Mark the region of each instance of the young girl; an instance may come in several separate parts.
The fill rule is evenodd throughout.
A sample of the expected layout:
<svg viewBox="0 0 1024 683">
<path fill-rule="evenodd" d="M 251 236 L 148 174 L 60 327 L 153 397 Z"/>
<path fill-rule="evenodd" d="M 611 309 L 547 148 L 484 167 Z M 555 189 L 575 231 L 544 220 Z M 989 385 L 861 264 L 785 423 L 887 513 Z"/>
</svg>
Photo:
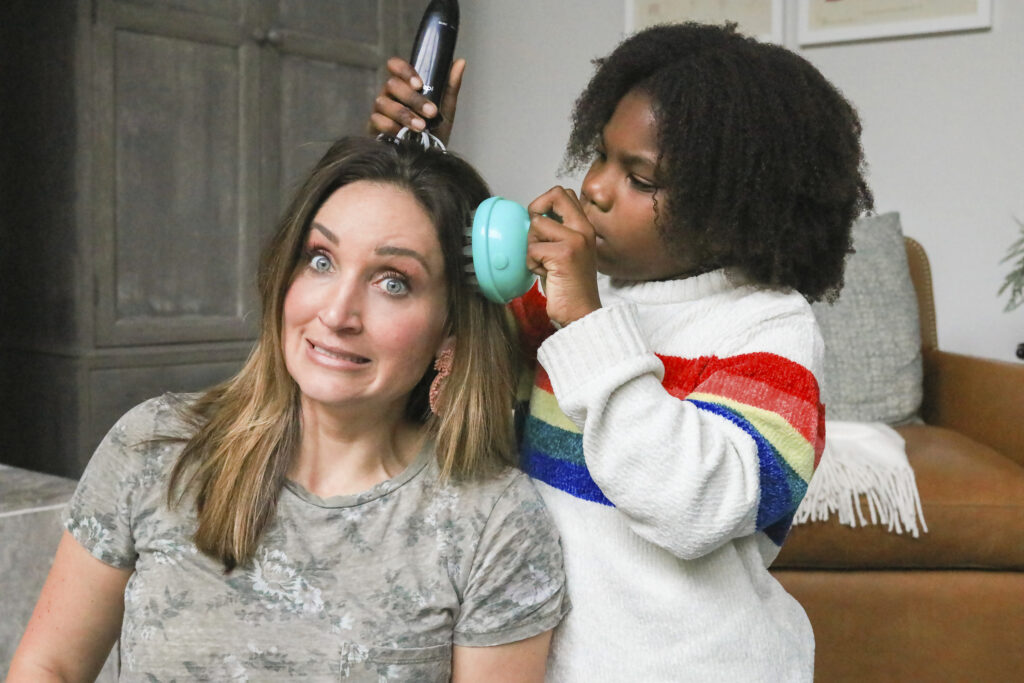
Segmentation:
<svg viewBox="0 0 1024 683">
<path fill-rule="evenodd" d="M 556 631 L 547 678 L 556 681 L 665 681 L 700 680 L 812 681 L 814 640 L 806 614 L 768 573 L 823 449 L 825 420 L 817 383 L 823 366 L 823 345 L 808 301 L 834 297 L 841 287 L 852 221 L 873 202 L 862 173 L 859 121 L 853 108 L 809 63 L 785 49 L 741 36 L 731 27 L 684 24 L 655 27 L 630 37 L 604 59 L 576 104 L 567 157 L 570 167 L 591 162 L 579 194 L 556 186 L 530 204 L 529 261 L 544 283 L 511 305 L 526 345 L 536 351 L 536 376 L 523 425 L 520 463 L 537 483 L 561 533 L 573 612 Z M 391 60 L 393 79 L 382 93 L 405 102 L 377 103 L 376 115 L 403 124 L 423 112 L 403 65 Z"/>
</svg>

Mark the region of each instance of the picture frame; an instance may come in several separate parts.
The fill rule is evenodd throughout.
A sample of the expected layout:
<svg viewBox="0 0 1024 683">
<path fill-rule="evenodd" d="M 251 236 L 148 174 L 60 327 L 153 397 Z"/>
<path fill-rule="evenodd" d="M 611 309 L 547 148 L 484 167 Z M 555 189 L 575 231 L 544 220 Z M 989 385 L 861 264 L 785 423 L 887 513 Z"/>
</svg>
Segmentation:
<svg viewBox="0 0 1024 683">
<path fill-rule="evenodd" d="M 787 0 L 625 0 L 625 30 L 627 35 L 661 22 L 679 22 L 688 20 L 719 24 L 729 21 L 737 22 L 739 31 L 763 41 L 782 45 L 784 38 L 784 5 Z"/>
<path fill-rule="evenodd" d="M 992 24 L 992 0 L 945 0 L 941 2 L 922 2 L 918 0 L 797 0 L 797 42 L 801 46 L 879 39 L 913 35 L 988 29 Z"/>
</svg>

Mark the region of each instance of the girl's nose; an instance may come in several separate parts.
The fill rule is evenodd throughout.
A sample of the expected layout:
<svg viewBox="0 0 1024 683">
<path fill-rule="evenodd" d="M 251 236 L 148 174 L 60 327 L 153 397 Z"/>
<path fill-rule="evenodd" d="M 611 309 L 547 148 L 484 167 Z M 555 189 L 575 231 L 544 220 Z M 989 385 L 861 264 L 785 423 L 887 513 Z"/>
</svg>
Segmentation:
<svg viewBox="0 0 1024 683">
<path fill-rule="evenodd" d="M 585 199 L 592 204 L 602 212 L 610 210 L 612 202 L 612 196 L 608 182 L 607 173 L 602 172 L 599 162 L 595 162 L 590 168 L 585 176 L 581 186 L 582 193 Z"/>
<path fill-rule="evenodd" d="M 359 333 L 362 329 L 362 317 L 363 301 L 356 288 L 352 283 L 338 284 L 332 293 L 327 295 L 318 315 L 320 322 L 329 329 L 337 333 Z"/>
</svg>

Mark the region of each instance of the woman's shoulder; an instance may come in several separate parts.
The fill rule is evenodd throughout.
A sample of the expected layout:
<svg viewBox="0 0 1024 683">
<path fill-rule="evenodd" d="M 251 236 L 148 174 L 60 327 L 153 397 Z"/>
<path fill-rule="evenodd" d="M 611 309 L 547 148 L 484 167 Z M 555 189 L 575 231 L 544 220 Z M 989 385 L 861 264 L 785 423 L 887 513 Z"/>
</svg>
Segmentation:
<svg viewBox="0 0 1024 683">
<path fill-rule="evenodd" d="M 114 428 L 139 435 L 157 436 L 167 431 L 178 431 L 187 423 L 186 417 L 190 405 L 198 398 L 199 394 L 169 392 L 145 400 L 137 404 L 124 413 L 115 424 Z"/>
<path fill-rule="evenodd" d="M 531 479 L 520 470 L 512 467 L 504 467 L 496 471 L 472 477 L 452 478 L 442 483 L 437 479 L 427 496 L 428 506 L 433 510 L 440 506 L 448 508 L 456 525 L 468 524 L 476 530 L 474 534 L 485 533 L 485 529 L 505 524 L 514 519 L 530 519 L 541 527 L 552 524 L 545 505 Z"/>
<path fill-rule="evenodd" d="M 457 488 L 461 497 L 476 500 L 493 506 L 502 500 L 525 501 L 541 501 L 533 483 L 527 475 L 520 470 L 506 465 L 496 471 L 471 478 L 453 479 L 451 485 Z"/>
<path fill-rule="evenodd" d="M 93 460 L 118 460 L 117 470 L 129 471 L 158 467 L 166 459 L 155 455 L 166 455 L 168 451 L 176 450 L 175 444 L 184 444 L 195 430 L 189 418 L 188 408 L 197 395 L 166 393 L 140 402 L 123 414 L 109 430 L 94 453 Z"/>
</svg>

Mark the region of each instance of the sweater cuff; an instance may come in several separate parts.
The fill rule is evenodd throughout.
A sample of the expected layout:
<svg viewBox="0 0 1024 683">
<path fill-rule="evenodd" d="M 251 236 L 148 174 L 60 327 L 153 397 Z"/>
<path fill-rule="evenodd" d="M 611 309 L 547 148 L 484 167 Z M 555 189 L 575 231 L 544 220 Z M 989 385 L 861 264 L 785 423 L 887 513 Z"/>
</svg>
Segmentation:
<svg viewBox="0 0 1024 683">
<path fill-rule="evenodd" d="M 551 379 L 557 395 L 560 389 L 580 388 L 593 381 L 628 366 L 630 373 L 655 371 L 660 381 L 664 373 L 664 367 L 652 351 L 641 332 L 637 317 L 636 303 L 629 303 L 602 308 L 568 325 L 546 339 L 538 351 L 538 359 Z"/>
</svg>

